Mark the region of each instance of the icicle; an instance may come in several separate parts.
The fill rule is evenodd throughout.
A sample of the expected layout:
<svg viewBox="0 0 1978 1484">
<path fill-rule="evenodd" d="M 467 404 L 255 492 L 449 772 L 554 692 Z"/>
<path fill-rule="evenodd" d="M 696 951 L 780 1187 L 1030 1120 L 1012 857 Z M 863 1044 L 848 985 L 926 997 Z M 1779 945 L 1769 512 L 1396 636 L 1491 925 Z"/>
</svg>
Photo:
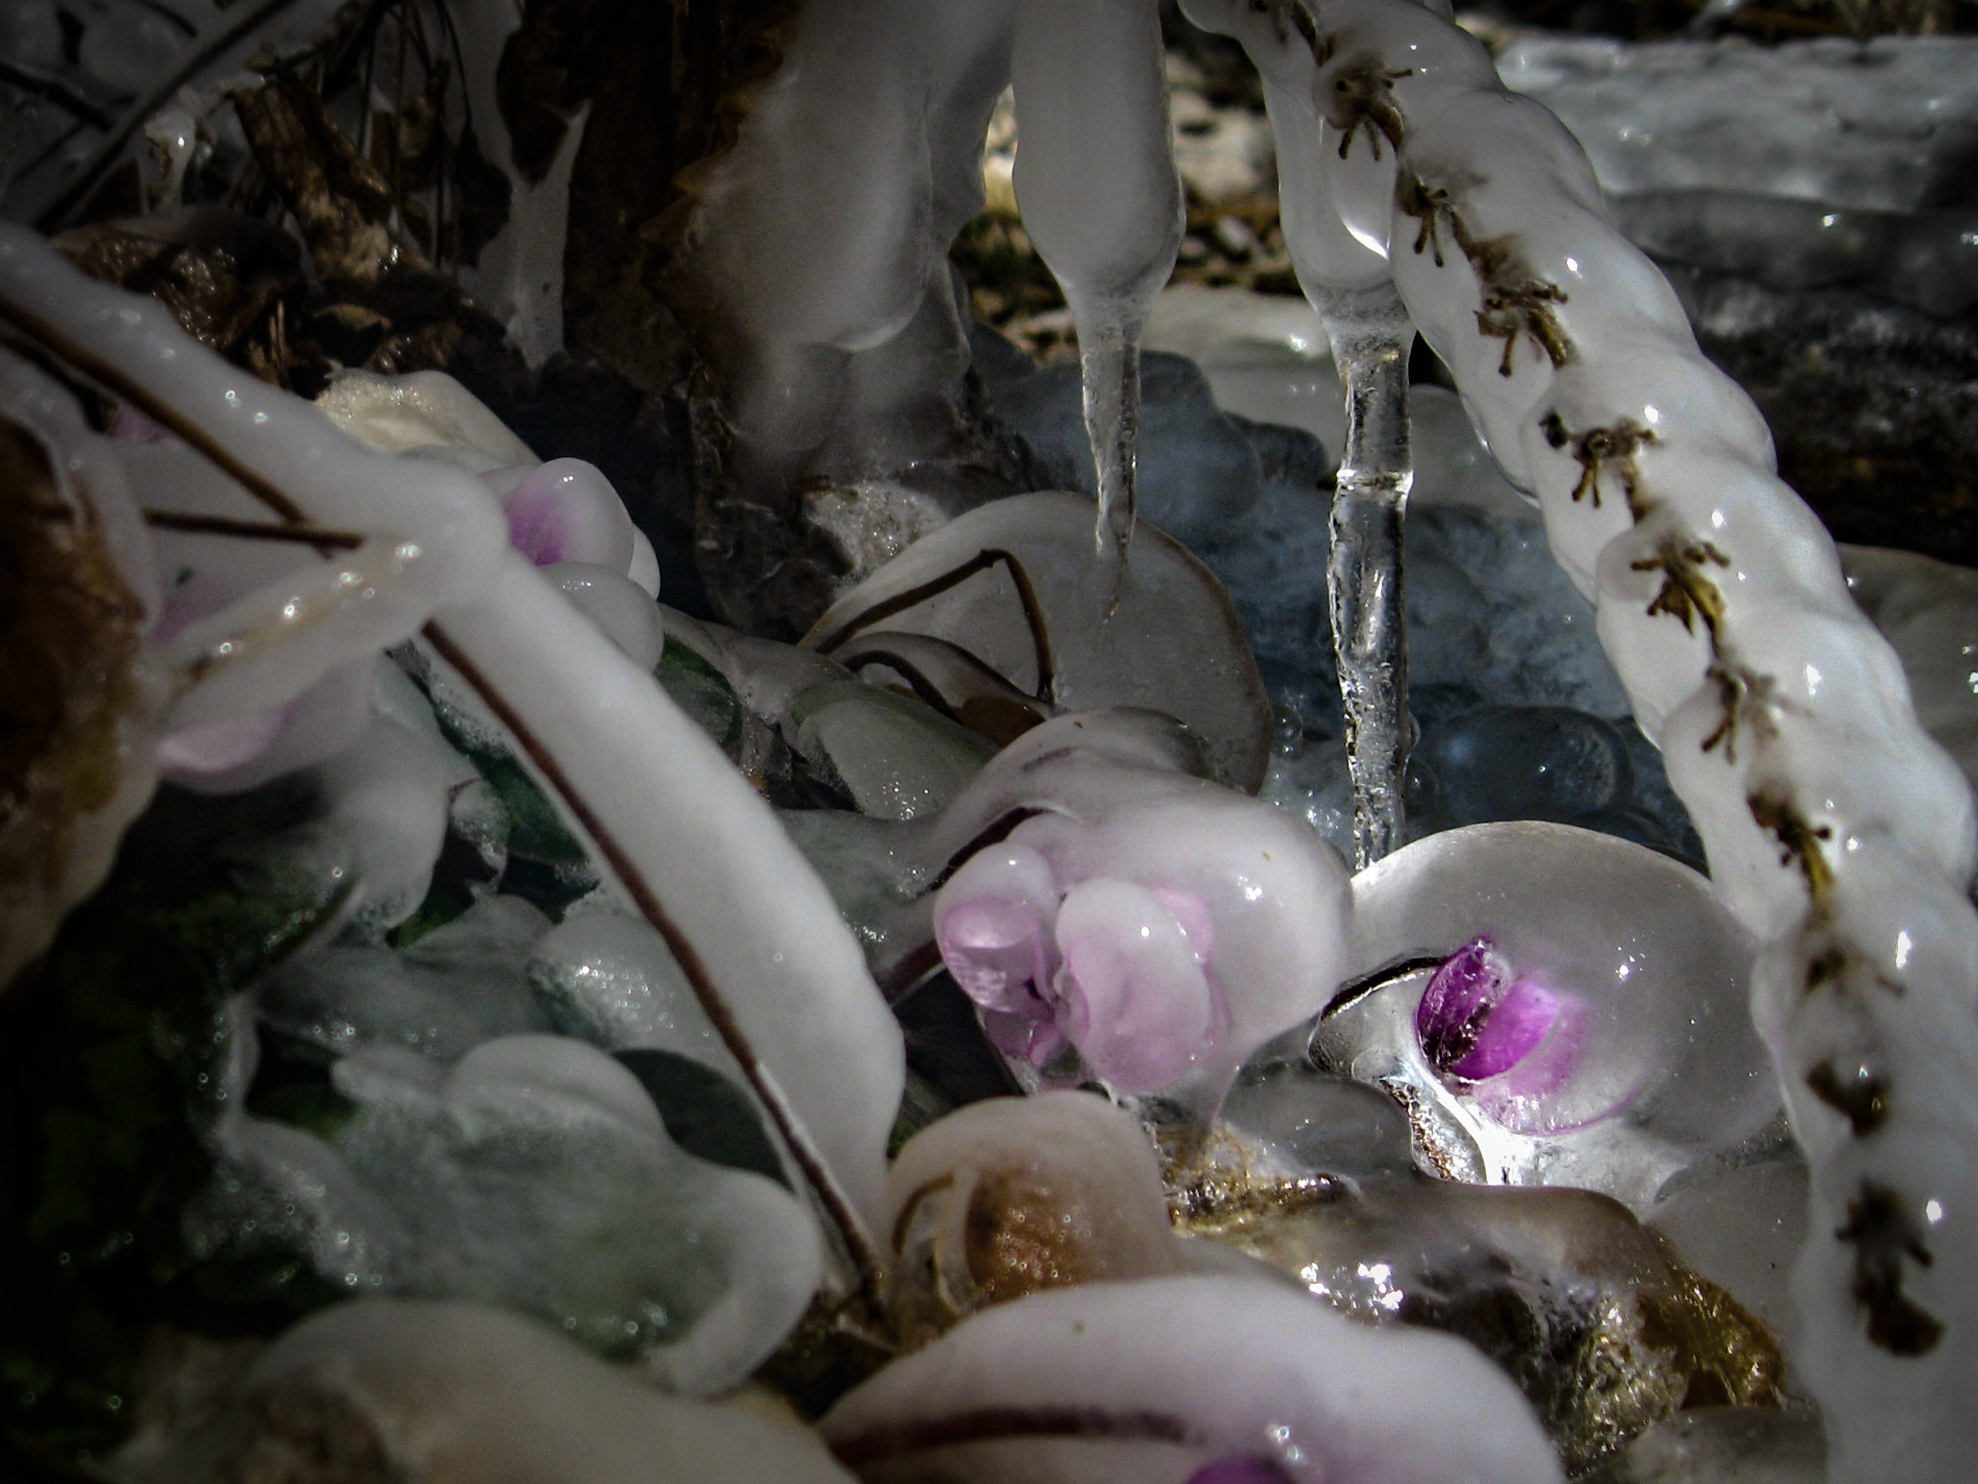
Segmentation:
<svg viewBox="0 0 1978 1484">
<path fill-rule="evenodd" d="M 1412 729 L 1408 713 L 1403 571 L 1403 518 L 1412 479 L 1406 368 L 1414 331 L 1390 284 L 1361 295 L 1328 295 L 1319 303 L 1347 395 L 1348 424 L 1332 513 L 1328 580 L 1333 640 L 1345 713 L 1348 760 L 1353 784 L 1356 865 L 1365 869 L 1402 843 L 1405 773 Z"/>
<path fill-rule="evenodd" d="M 1085 417 L 1098 479 L 1097 547 L 1112 567 L 1117 597 L 1135 516 L 1134 458 L 1139 396 L 1139 343 L 1148 310 L 1172 271 L 1183 223 L 1181 188 L 1171 153 L 1162 47 L 1155 7 L 1108 0 L 1019 0 L 1012 70 L 1021 136 L 1014 181 L 1025 228 L 1065 291 L 1080 338 Z"/>
<path fill-rule="evenodd" d="M 1406 364 L 1414 331 L 1393 283 L 1386 255 L 1350 232 L 1329 205 L 1319 164 L 1333 145 L 1332 132 L 1312 106 L 1310 93 L 1284 88 L 1266 78 L 1266 101 L 1279 149 L 1282 223 L 1301 288 L 1326 325 L 1347 398 L 1347 434 L 1337 477 L 1328 576 L 1332 631 L 1344 707 L 1349 768 L 1353 780 L 1356 863 L 1364 869 L 1403 843 L 1405 774 L 1412 727 L 1408 715 L 1402 543 L 1406 498 L 1412 482 Z"/>
</svg>

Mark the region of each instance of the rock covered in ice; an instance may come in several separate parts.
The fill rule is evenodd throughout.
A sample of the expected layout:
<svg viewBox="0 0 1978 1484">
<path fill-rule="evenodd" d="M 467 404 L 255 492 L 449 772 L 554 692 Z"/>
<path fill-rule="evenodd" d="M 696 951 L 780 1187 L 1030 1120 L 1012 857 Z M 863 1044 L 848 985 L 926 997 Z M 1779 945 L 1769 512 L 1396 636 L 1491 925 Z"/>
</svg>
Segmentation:
<svg viewBox="0 0 1978 1484">
<path fill-rule="evenodd" d="M 820 1425 L 837 1455 L 868 1478 L 952 1480 L 996 1484 L 1013 1478 L 1132 1478 L 1167 1484 L 1228 1475 L 1236 1460 L 1256 1460 L 1250 1478 L 1277 1476 L 1297 1484 L 1349 1479 L 1381 1484 L 1537 1484 L 1562 1477 L 1550 1445 L 1510 1380 L 1472 1349 L 1444 1335 L 1371 1329 L 1270 1282 L 1234 1277 L 1175 1277 L 1091 1284 L 1039 1293 L 978 1313 L 929 1346 L 896 1362 L 840 1400 Z"/>
<path fill-rule="evenodd" d="M 1968 202 L 1968 161 L 1978 142 L 1978 105 L 1969 86 L 1978 46 L 1965 36 L 1886 37 L 1859 42 L 1838 37 L 1763 47 L 1739 40 L 1629 44 L 1603 38 L 1531 37 L 1511 41 L 1496 58 L 1505 86 L 1540 100 L 1563 120 L 1587 150 L 1604 190 L 1615 193 L 1698 188 L 1801 198 L 1843 207 L 1906 211 Z"/>
<path fill-rule="evenodd" d="M 1517 818 L 1577 822 L 1627 802 L 1633 793 L 1632 768 L 1625 739 L 1616 726 L 1598 717 L 1566 707 L 1485 705 L 1462 714 L 1437 733 L 1423 761 L 1435 771 L 1448 817 L 1456 825 Z"/>
<path fill-rule="evenodd" d="M 1823 201 L 1709 190 L 1646 192 L 1615 201 L 1616 221 L 1631 240 L 1655 257 L 1764 284 L 1778 291 L 1847 288 L 1944 318 L 1960 316 L 1978 300 L 1978 201 L 1939 209 L 1902 212 L 1833 206 Z"/>
<path fill-rule="evenodd" d="M 261 1480 L 395 1479 L 415 1484 L 851 1484 L 851 1478 L 799 1424 L 662 1394 L 631 1370 L 606 1364 L 547 1328 L 501 1309 L 458 1303 L 368 1298 L 337 1305 L 287 1331 L 170 1432 L 144 1434 L 103 1466 L 115 1484 L 247 1484 Z"/>
<path fill-rule="evenodd" d="M 1329 341 L 1317 313 L 1303 299 L 1260 294 L 1239 288 L 1181 284 L 1164 291 L 1150 312 L 1145 349 L 1187 357 L 1203 369 L 1218 408 L 1258 421 L 1305 429 L 1334 451 L 1343 445 L 1345 418 L 1343 392 L 1331 358 Z"/>
<path fill-rule="evenodd" d="M 1787 1284 L 1793 1263 L 1807 1233 L 1807 1172 L 1805 1159 L 1783 1128 L 1773 1126 L 1748 1143 L 1697 1163 L 1663 1186 L 1645 1220 L 1671 1240 L 1692 1267 L 1733 1294 L 1745 1308 L 1779 1335 L 1791 1334 L 1796 1323 Z"/>
<path fill-rule="evenodd" d="M 1706 1407 L 1685 1411 L 1650 1428 L 1628 1448 L 1589 1479 L 1589 1484 L 1821 1484 L 1827 1477 L 1825 1439 L 1818 1419 L 1795 1410 Z"/>
<path fill-rule="evenodd" d="M 525 1034 L 485 1040 L 449 1068 L 399 1047 L 375 1047 L 346 1055 L 330 1071 L 345 1112 L 323 1138 L 247 1113 L 237 1097 L 217 1132 L 228 1172 L 189 1218 L 196 1250 L 301 1250 L 325 1280 L 349 1293 L 476 1300 L 532 1312 L 607 1355 L 636 1356 L 668 1387 L 692 1393 L 719 1392 L 744 1378 L 793 1326 L 820 1280 L 822 1256 L 815 1222 L 785 1189 L 765 1177 L 700 1161 L 674 1144 L 640 1081 L 614 1059 L 573 1039 Z"/>
<path fill-rule="evenodd" d="M 1369 1327 L 1421 1327 L 1459 1335 L 1497 1362 L 1531 1402 L 1573 1478 L 1694 1398 L 1713 1397 L 1742 1406 L 1778 1406 L 1785 1368 L 1776 1342 L 1732 1297 L 1681 1262 L 1665 1242 L 1615 1202 L 1582 1190 L 1507 1190 L 1439 1180 L 1391 1164 L 1395 1132 L 1361 1112 L 1359 1138 L 1326 1144 L 1308 1132 L 1300 1142 L 1322 1162 L 1304 1164 L 1289 1143 L 1251 1143 L 1257 1129 L 1286 1122 L 1274 1103 L 1352 1113 L 1338 1086 L 1293 1070 L 1254 1089 L 1243 1110 L 1236 1161 L 1182 1186 L 1179 1221 L 1187 1232 L 1270 1263 L 1334 1309 Z"/>
<path fill-rule="evenodd" d="M 1136 478 L 1140 515 L 1198 552 L 1247 516 L 1262 491 L 1256 449 L 1217 409 L 1205 377 L 1193 363 L 1171 354 L 1153 353 L 1142 355 Z M 992 399 L 997 415 L 1027 443 L 1053 487 L 1097 495 L 1097 481 L 1081 403 L 1079 368 L 1063 362 L 997 388 Z"/>
</svg>

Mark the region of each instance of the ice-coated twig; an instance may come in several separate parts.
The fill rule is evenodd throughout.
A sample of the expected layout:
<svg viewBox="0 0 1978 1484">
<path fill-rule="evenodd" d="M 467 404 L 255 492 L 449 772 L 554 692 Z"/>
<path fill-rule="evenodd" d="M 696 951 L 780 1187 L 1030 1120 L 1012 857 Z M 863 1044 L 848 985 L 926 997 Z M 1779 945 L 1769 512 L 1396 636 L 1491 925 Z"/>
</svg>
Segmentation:
<svg viewBox="0 0 1978 1484">
<path fill-rule="evenodd" d="M 263 0 L 209 38 L 193 42 L 120 117 L 84 165 L 78 168 L 65 188 L 39 214 L 36 225 L 52 232 L 65 226 L 120 159 L 135 133 L 183 86 L 233 53 L 257 43 L 266 27 L 298 0 Z"/>
<path fill-rule="evenodd" d="M 221 360 L 186 336 L 163 306 L 87 280 L 25 229 L 0 225 L 0 323 L 104 386 L 111 394 L 180 438 L 281 521 L 362 534 L 363 543 L 328 562 L 301 563 L 175 635 L 159 654 L 176 692 L 167 723 L 180 728 L 292 700 L 331 667 L 401 641 L 439 606 L 471 597 L 506 545 L 504 523 L 480 485 L 458 470 L 399 463 L 352 445 L 316 409 Z"/>
<path fill-rule="evenodd" d="M 1810 1237 L 1795 1276 L 1802 1373 L 1826 1412 L 1835 1480 L 1951 1481 L 1969 1474 L 1969 1379 L 1978 1356 L 1978 1112 L 1977 921 L 1965 893 L 1974 865 L 1973 799 L 1960 773 L 1918 727 L 1898 659 L 1850 602 L 1832 546 L 1815 517 L 1776 479 L 1769 433 L 1746 396 L 1701 356 L 1674 294 L 1650 263 L 1610 226 L 1583 151 L 1549 112 L 1502 89 L 1482 45 L 1428 9 L 1394 0 L 1189 0 L 1192 19 L 1240 39 L 1269 82 L 1274 123 L 1283 97 L 1326 125 L 1299 171 L 1354 237 L 1385 257 L 1417 327 L 1450 367 L 1493 453 L 1510 478 L 1539 496 L 1555 556 L 1596 604 L 1600 636 L 1701 835 L 1725 897 L 1764 941 L 1751 1000 L 1812 1168 Z"/>
<path fill-rule="evenodd" d="M 900 1035 L 830 897 L 766 805 L 694 722 L 516 554 L 505 561 L 481 602 L 445 612 L 425 629 L 425 641 L 516 739 L 522 756 L 564 808 L 639 913 L 660 933 L 715 1028 L 741 1067 L 849 1249 L 863 1283 L 876 1284 L 885 1260 L 875 1238 L 883 1213 L 884 1152 L 904 1074 Z"/>
</svg>

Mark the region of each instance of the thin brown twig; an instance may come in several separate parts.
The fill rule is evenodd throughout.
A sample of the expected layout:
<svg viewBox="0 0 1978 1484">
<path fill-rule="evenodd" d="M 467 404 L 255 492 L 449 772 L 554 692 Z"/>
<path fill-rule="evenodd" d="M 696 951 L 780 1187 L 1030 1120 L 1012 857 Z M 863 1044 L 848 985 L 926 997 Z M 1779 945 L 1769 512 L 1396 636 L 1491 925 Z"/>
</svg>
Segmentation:
<svg viewBox="0 0 1978 1484">
<path fill-rule="evenodd" d="M 999 564 L 1005 567 L 1010 576 L 1032 638 L 1038 682 L 1033 699 L 1055 705 L 1055 665 L 1046 621 L 1035 587 L 1022 563 L 1012 552 L 998 548 L 986 548 L 948 572 L 874 605 L 818 639 L 810 646 L 827 655 L 858 633 L 953 588 L 970 577 Z"/>
<path fill-rule="evenodd" d="M 363 545 L 366 538 L 354 533 L 330 530 L 312 525 L 278 525 L 167 511 L 144 509 L 141 514 L 149 526 L 186 534 L 199 534 L 310 545 L 320 549 L 353 550 Z"/>
</svg>

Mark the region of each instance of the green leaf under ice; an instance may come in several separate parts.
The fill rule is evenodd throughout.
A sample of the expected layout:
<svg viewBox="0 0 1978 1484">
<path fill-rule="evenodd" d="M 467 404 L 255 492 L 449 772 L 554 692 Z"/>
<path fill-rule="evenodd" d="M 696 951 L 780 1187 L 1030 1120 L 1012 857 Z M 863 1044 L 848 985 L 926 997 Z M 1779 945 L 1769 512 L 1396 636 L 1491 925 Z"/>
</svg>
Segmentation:
<svg viewBox="0 0 1978 1484">
<path fill-rule="evenodd" d="M 202 798 L 167 787 L 126 838 L 110 881 L 70 917 L 49 953 L 0 998 L 0 1263 L 10 1275 L 9 1320 L 0 1329 L 0 1423 L 65 1454 L 86 1455 L 112 1445 L 130 1423 L 134 1358 L 145 1331 L 157 1325 L 222 1334 L 268 1330 L 319 1299 L 310 1280 L 267 1275 L 251 1283 L 193 1265 L 183 1243 L 179 1212 L 210 1173 L 200 1129 L 215 1110 L 227 1040 L 221 1005 L 298 947 L 334 915 L 353 882 L 336 844 L 311 824 L 316 805 L 307 788 L 291 781 L 227 799 Z"/>
</svg>

